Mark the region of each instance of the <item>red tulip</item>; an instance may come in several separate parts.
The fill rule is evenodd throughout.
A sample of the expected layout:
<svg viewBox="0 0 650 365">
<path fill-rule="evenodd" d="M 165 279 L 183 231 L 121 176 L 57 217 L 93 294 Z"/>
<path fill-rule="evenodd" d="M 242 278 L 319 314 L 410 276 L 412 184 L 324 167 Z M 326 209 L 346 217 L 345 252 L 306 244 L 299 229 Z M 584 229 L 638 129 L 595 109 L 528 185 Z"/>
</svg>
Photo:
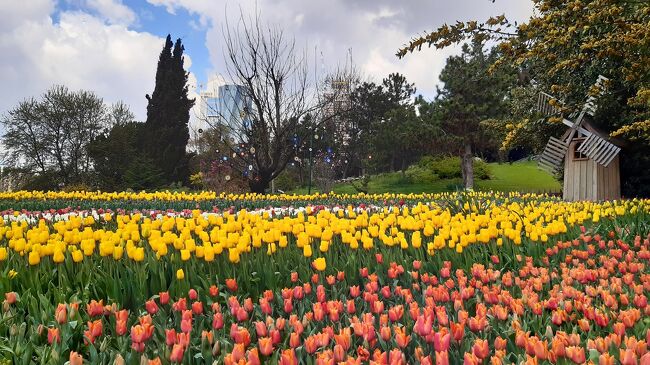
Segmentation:
<svg viewBox="0 0 650 365">
<path fill-rule="evenodd" d="M 8 292 L 6 293 L 5 294 L 5 301 L 10 305 L 16 303 L 18 297 L 16 292 Z"/>
<path fill-rule="evenodd" d="M 194 301 L 197 300 L 198 296 L 198 294 L 196 290 L 194 289 L 190 289 L 188 292 L 188 296 L 190 300 Z"/>
<path fill-rule="evenodd" d="M 171 362 L 182 363 L 184 354 L 184 350 L 183 346 L 179 344 L 174 344 L 170 354 L 170 360 Z"/>
<path fill-rule="evenodd" d="M 165 305 L 169 302 L 170 298 L 169 292 L 160 292 L 159 295 L 159 300 L 161 305 Z"/>
<path fill-rule="evenodd" d="M 436 352 L 445 352 L 449 350 L 451 337 L 446 328 L 444 328 L 441 331 L 434 333 L 433 338 L 434 348 Z"/>
<path fill-rule="evenodd" d="M 199 301 L 196 301 L 192 303 L 192 312 L 195 314 L 199 315 L 203 313 L 203 303 Z"/>
<path fill-rule="evenodd" d="M 171 346 L 175 344 L 177 339 L 177 337 L 175 329 L 165 329 L 166 344 L 167 346 Z"/>
<path fill-rule="evenodd" d="M 223 316 L 222 313 L 218 312 L 219 313 L 214 313 L 213 318 L 212 326 L 213 328 L 218 330 L 222 328 L 223 328 L 224 324 Z"/>
<path fill-rule="evenodd" d="M 266 324 L 265 323 L 261 321 L 256 321 L 255 324 L 256 333 L 258 337 L 263 337 L 267 336 L 268 333 Z"/>
<path fill-rule="evenodd" d="M 278 329 L 274 329 L 269 332 L 269 333 L 274 345 L 278 345 L 281 341 L 282 340 L 281 335 Z"/>
<path fill-rule="evenodd" d="M 215 285 L 211 285 L 209 289 L 209 294 L 211 297 L 215 297 L 217 296 L 219 291 L 217 286 Z"/>
<path fill-rule="evenodd" d="M 159 309 L 154 300 L 149 300 L 145 302 L 145 307 L 148 313 L 153 315 L 153 314 L 157 313 Z"/>
<path fill-rule="evenodd" d="M 236 292 L 238 288 L 238 287 L 237 283 L 235 279 L 229 278 L 231 279 L 226 279 L 226 287 L 232 292 Z"/>
</svg>

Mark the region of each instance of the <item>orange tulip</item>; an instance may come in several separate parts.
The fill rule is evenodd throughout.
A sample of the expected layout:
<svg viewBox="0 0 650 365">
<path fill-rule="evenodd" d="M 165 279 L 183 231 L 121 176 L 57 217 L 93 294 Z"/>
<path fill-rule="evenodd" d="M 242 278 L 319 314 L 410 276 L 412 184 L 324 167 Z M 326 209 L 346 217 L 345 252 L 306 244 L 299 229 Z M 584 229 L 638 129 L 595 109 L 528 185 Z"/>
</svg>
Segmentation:
<svg viewBox="0 0 650 365">
<path fill-rule="evenodd" d="M 298 365 L 298 360 L 293 349 L 287 349 L 282 352 L 278 365 Z"/>
<path fill-rule="evenodd" d="M 59 328 L 48 328 L 48 343 L 51 344 L 55 343 L 60 343 L 61 341 L 61 337 Z"/>
<path fill-rule="evenodd" d="M 342 345 L 336 344 L 333 349 L 333 352 L 334 360 L 336 363 L 340 362 L 345 361 L 346 357 L 347 357 L 346 352 Z"/>
<path fill-rule="evenodd" d="M 319 346 L 317 340 L 315 336 L 310 336 L 305 339 L 304 343 L 304 347 L 307 352 L 307 353 L 311 354 L 315 353 Z"/>
<path fill-rule="evenodd" d="M 71 351 L 69 357 L 69 365 L 83 365 L 83 356 L 74 351 Z"/>
<path fill-rule="evenodd" d="M 270 337 L 260 337 L 258 340 L 258 345 L 260 353 L 265 356 L 269 356 L 274 350 L 272 341 Z"/>
<path fill-rule="evenodd" d="M 229 278 L 230 279 L 226 279 L 226 287 L 232 292 L 233 292 L 237 291 L 238 287 L 237 282 L 235 279 Z"/>
<path fill-rule="evenodd" d="M 571 346 L 567 347 L 566 346 L 565 352 L 566 350 L 566 356 L 575 363 L 577 364 L 581 364 L 585 362 L 586 360 L 585 349 L 581 347 Z"/>
<path fill-rule="evenodd" d="M 637 365 L 637 357 L 635 353 L 632 349 L 620 349 L 620 359 L 621 365 Z"/>
<path fill-rule="evenodd" d="M 397 345 L 401 348 L 405 348 L 408 344 L 410 340 L 410 336 L 406 335 L 406 334 L 403 328 L 395 327 L 395 338 Z"/>
<path fill-rule="evenodd" d="M 465 352 L 464 357 L 463 365 L 477 365 L 481 364 L 481 360 L 478 357 L 471 353 Z"/>
<path fill-rule="evenodd" d="M 453 337 L 456 342 L 460 342 L 464 336 L 465 325 L 464 324 L 456 323 L 452 322 L 450 325 L 451 331 Z"/>
<path fill-rule="evenodd" d="M 448 353 L 447 351 L 444 351 L 440 352 L 435 352 L 435 364 L 438 365 L 449 365 L 449 358 Z"/>
<path fill-rule="evenodd" d="M 495 339 L 494 344 L 495 350 L 505 350 L 505 349 L 507 345 L 507 340 L 502 338 L 499 336 L 498 335 Z"/>
<path fill-rule="evenodd" d="M 5 300 L 9 305 L 16 303 L 18 297 L 16 292 L 8 292 L 6 293 L 5 294 Z"/>
<path fill-rule="evenodd" d="M 480 339 L 476 339 L 472 348 L 472 353 L 476 356 L 481 359 L 484 359 L 488 357 L 490 352 L 488 342 L 485 340 Z"/>
<path fill-rule="evenodd" d="M 380 329 L 380 336 L 382 339 L 382 340 L 386 342 L 390 340 L 391 336 L 391 331 L 390 327 L 386 326 L 382 326 Z"/>
<path fill-rule="evenodd" d="M 608 353 L 604 353 L 599 356 L 599 359 L 598 364 L 601 365 L 613 365 L 616 363 L 615 358 Z"/>
<path fill-rule="evenodd" d="M 67 322 L 67 306 L 64 304 L 58 304 L 58 305 L 55 312 L 55 318 L 58 324 L 63 324 Z"/>
</svg>

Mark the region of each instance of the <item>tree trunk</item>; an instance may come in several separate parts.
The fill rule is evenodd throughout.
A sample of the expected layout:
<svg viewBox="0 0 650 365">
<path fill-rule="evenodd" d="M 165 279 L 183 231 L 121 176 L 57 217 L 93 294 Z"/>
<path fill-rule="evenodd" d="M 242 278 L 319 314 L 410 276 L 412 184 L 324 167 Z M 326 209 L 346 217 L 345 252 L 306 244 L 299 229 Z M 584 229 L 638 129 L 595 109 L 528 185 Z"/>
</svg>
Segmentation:
<svg viewBox="0 0 650 365">
<path fill-rule="evenodd" d="M 462 157 L 461 164 L 461 168 L 463 180 L 464 185 L 465 189 L 473 189 L 474 182 L 473 163 L 473 159 L 471 143 L 467 142 L 464 148 L 464 153 Z"/>
<path fill-rule="evenodd" d="M 269 179 L 261 178 L 261 176 L 259 180 L 249 180 L 249 187 L 251 192 L 254 193 L 264 194 L 266 190 L 269 186 L 270 181 Z"/>
</svg>

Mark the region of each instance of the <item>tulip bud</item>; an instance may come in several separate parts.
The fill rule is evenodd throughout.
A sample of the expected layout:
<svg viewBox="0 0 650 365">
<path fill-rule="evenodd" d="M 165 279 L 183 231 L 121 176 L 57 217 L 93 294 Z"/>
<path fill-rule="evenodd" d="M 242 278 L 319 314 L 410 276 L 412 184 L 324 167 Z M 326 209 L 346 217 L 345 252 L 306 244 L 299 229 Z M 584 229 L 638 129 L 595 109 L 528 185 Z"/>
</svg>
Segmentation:
<svg viewBox="0 0 650 365">
<path fill-rule="evenodd" d="M 216 340 L 212 348 L 212 355 L 214 356 L 218 356 L 221 354 L 220 341 Z"/>
<path fill-rule="evenodd" d="M 99 349 L 101 353 L 102 352 L 105 352 L 107 349 L 109 344 L 108 341 L 109 337 L 104 337 L 104 339 L 100 345 Z"/>
<path fill-rule="evenodd" d="M 125 365 L 125 361 L 123 357 L 119 354 L 118 353 L 114 361 L 113 365 Z"/>
</svg>

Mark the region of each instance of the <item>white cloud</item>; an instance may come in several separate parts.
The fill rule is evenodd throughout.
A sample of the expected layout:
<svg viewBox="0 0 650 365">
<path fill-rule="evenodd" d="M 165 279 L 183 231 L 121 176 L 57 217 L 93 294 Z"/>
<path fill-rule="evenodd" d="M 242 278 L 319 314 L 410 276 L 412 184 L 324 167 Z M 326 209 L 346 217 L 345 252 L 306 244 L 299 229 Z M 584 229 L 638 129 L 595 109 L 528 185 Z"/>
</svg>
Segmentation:
<svg viewBox="0 0 650 365">
<path fill-rule="evenodd" d="M 25 23 L 35 21 L 43 21 L 48 18 L 55 6 L 54 2 L 51 0 L 31 0 L 27 1 L 4 1 L 0 2 L 0 34 L 11 30 Z"/>
<path fill-rule="evenodd" d="M 55 84 L 62 84 L 74 90 L 82 89 L 92 91 L 109 103 L 122 100 L 128 104 L 139 120 L 146 119 L 146 103 L 145 94 L 151 94 L 154 89 L 156 65 L 164 40 L 152 34 L 130 30 L 122 23 L 106 23 L 105 18 L 78 11 L 60 12 L 58 22 L 53 21 L 54 7 L 51 2 L 43 2 L 40 7 L 32 6 L 32 12 L 15 6 L 12 15 L 0 10 L 0 51 L 3 55 L 0 62 L 0 115 L 25 98 L 38 96 Z M 20 22 L 15 22 L 10 29 L 4 27 L 4 18 L 13 19 L 20 16 Z M 187 57 L 187 65 L 192 61 Z"/>
<path fill-rule="evenodd" d="M 137 16 L 130 8 L 123 4 L 121 0 L 86 0 L 85 5 L 89 8 L 96 11 L 99 15 L 111 24 L 133 25 L 137 20 Z"/>
<path fill-rule="evenodd" d="M 206 43 L 214 70 L 225 74 L 222 28 L 226 21 L 231 24 L 238 22 L 240 9 L 247 15 L 259 10 L 264 20 L 282 25 L 288 35 L 296 35 L 297 45 L 307 45 L 310 53 L 316 47 L 323 57 L 326 68 L 332 68 L 345 63 L 348 50 L 352 50 L 354 63 L 370 78 L 379 81 L 392 72 L 399 72 L 405 75 L 410 82 L 415 82 L 418 91 L 431 98 L 439 81 L 438 76 L 448 56 L 458 52 L 459 47 L 439 50 L 425 48 L 400 60 L 395 55 L 397 49 L 414 36 L 436 28 L 446 22 L 451 23 L 460 20 L 485 19 L 490 16 L 504 13 L 512 20 L 524 20 L 532 14 L 532 2 L 519 0 L 502 0 L 495 3 L 485 0 L 458 0 L 453 2 L 422 0 L 397 1 L 391 0 L 377 0 L 373 1 L 357 0 L 310 1 L 298 0 L 245 0 L 218 5 L 213 2 L 198 0 L 146 0 L 151 4 L 163 6 L 171 13 L 181 8 L 201 17 L 209 19 Z M 317 69 L 321 69 L 319 55 Z"/>
</svg>

